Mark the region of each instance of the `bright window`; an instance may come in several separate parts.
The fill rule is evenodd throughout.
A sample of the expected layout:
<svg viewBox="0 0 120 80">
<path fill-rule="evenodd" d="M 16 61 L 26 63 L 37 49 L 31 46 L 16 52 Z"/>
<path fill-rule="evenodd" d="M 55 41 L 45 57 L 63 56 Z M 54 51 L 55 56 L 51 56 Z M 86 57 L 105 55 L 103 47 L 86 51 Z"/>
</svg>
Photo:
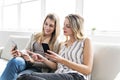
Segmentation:
<svg viewBox="0 0 120 80">
<path fill-rule="evenodd" d="M 27 31 L 40 31 L 41 27 L 40 29 L 41 25 L 41 21 L 40 23 L 41 19 L 41 14 L 40 16 L 41 12 L 41 9 L 40 2 L 41 4 L 40 0 L 37 1 L 25 3 L 24 2 L 21 6 L 21 18 L 20 16 L 21 20 L 21 29 Z"/>
<path fill-rule="evenodd" d="M 2 4 L 1 0 L 0 1 L 0 26 L 2 25 L 2 11 L 1 4 Z M 0 28 L 1 31 L 2 27 L 0 27 Z"/>
<path fill-rule="evenodd" d="M 39 31 L 41 30 L 42 23 L 45 17 L 48 13 L 54 13 L 58 14 L 58 15 L 60 18 L 61 30 L 63 26 L 63 23 L 65 16 L 72 13 L 76 13 L 78 12 L 82 13 L 81 11 L 83 10 L 79 10 L 82 6 L 77 3 L 82 3 L 82 0 L 63 0 L 65 1 L 59 0 L 0 0 L 0 30 L 9 31 Z"/>
<path fill-rule="evenodd" d="M 114 32 L 119 32 L 120 30 L 120 21 L 119 23 L 120 19 L 120 10 L 119 12 L 120 5 L 120 1 L 118 0 L 84 0 L 84 4 L 83 13 L 85 20 L 85 24 L 86 30 L 92 30 L 90 29 L 95 27 L 97 31 L 101 31 L 105 32 L 109 31 Z"/>
<path fill-rule="evenodd" d="M 17 5 L 13 5 L 15 6 L 7 6 L 2 9 L 4 9 L 3 12 L 4 13 L 3 16 L 4 20 L 3 18 L 3 30 L 13 30 L 13 31 L 17 29 L 16 25 L 17 27 L 18 25 L 18 15 L 17 15 L 18 13 L 17 9 Z"/>
<path fill-rule="evenodd" d="M 2 0 L 4 1 L 4 5 L 9 5 L 13 4 L 18 3 L 21 1 L 19 0 Z"/>
</svg>

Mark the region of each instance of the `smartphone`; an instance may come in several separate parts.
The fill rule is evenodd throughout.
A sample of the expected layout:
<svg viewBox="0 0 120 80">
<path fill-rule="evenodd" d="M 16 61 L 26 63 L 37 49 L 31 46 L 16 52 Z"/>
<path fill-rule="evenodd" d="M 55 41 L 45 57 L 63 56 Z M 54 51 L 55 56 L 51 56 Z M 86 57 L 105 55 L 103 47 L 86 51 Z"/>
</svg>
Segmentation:
<svg viewBox="0 0 120 80">
<path fill-rule="evenodd" d="M 12 46 L 15 47 L 11 50 L 17 50 L 18 48 L 17 49 L 17 45 L 14 41 L 10 41 L 12 42 Z"/>
<path fill-rule="evenodd" d="M 42 43 L 42 45 L 44 52 L 50 54 L 50 53 L 46 51 L 49 50 L 50 50 L 49 45 L 46 43 Z"/>
</svg>

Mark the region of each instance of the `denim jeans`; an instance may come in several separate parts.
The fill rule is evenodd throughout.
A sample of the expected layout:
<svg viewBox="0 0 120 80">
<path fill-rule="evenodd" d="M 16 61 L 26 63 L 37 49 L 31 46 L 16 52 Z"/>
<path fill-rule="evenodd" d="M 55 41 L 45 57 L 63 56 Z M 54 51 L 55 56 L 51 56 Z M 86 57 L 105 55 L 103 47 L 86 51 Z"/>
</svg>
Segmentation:
<svg viewBox="0 0 120 80">
<path fill-rule="evenodd" d="M 85 80 L 83 76 L 78 74 L 79 73 L 37 73 L 35 72 L 31 74 L 27 74 L 21 75 L 21 76 L 16 79 L 18 80 Z"/>
<path fill-rule="evenodd" d="M 16 80 L 17 77 L 19 73 L 25 69 L 26 68 L 26 64 L 23 58 L 19 57 L 15 57 L 17 58 L 12 58 L 7 64 L 5 69 L 0 78 L 0 80 Z"/>
</svg>

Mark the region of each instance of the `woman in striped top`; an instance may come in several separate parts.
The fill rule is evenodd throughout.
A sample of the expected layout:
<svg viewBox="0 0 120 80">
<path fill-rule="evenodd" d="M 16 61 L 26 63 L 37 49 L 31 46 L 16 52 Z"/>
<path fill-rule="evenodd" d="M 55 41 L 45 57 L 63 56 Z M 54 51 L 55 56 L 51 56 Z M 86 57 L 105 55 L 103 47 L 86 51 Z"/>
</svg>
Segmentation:
<svg viewBox="0 0 120 80">
<path fill-rule="evenodd" d="M 52 51 L 48 50 L 49 53 L 52 53 L 50 54 L 48 54 L 46 53 L 47 58 L 44 57 L 38 54 L 36 56 L 34 59 L 41 62 L 41 61 L 50 67 L 54 69 L 56 69 L 55 73 L 36 73 L 36 72 L 29 75 L 25 74 L 19 77 L 17 80 L 87 80 L 87 76 L 91 73 L 92 69 L 93 61 L 93 55 L 91 42 L 89 38 L 84 36 L 83 29 L 83 23 L 84 21 L 82 17 L 76 14 L 69 14 L 69 15 L 65 17 L 64 26 L 63 28 L 64 34 L 66 37 L 66 41 L 63 43 L 61 43 L 61 48 L 59 54 L 59 55 Z M 49 58 L 50 60 L 46 59 Z M 49 61 L 52 60 L 53 62 Z"/>
</svg>

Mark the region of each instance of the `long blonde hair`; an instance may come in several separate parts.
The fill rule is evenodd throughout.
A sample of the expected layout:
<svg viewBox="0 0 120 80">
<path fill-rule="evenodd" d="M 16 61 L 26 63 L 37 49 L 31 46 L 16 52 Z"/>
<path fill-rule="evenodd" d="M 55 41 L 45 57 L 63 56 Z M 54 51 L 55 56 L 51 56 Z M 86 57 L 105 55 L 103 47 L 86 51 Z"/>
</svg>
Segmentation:
<svg viewBox="0 0 120 80">
<path fill-rule="evenodd" d="M 84 38 L 84 28 L 83 27 L 84 19 L 80 16 L 76 14 L 70 14 L 64 18 L 67 18 L 68 19 L 74 34 L 74 36 L 76 40 L 80 40 Z M 68 36 L 65 37 L 68 39 Z"/>
<path fill-rule="evenodd" d="M 54 14 L 50 13 L 52 14 L 48 14 L 45 19 L 43 23 L 42 30 L 42 32 L 37 34 L 36 35 L 35 37 L 37 41 L 41 43 L 43 39 L 44 35 L 45 37 L 44 30 L 44 25 L 46 21 L 48 18 L 52 20 L 54 20 L 55 24 L 55 29 L 51 36 L 50 40 L 48 44 L 51 50 L 53 50 L 54 46 L 58 36 L 59 36 L 60 32 L 59 34 L 60 30 L 60 23 L 59 18 L 56 14 L 52 13 Z"/>
</svg>

